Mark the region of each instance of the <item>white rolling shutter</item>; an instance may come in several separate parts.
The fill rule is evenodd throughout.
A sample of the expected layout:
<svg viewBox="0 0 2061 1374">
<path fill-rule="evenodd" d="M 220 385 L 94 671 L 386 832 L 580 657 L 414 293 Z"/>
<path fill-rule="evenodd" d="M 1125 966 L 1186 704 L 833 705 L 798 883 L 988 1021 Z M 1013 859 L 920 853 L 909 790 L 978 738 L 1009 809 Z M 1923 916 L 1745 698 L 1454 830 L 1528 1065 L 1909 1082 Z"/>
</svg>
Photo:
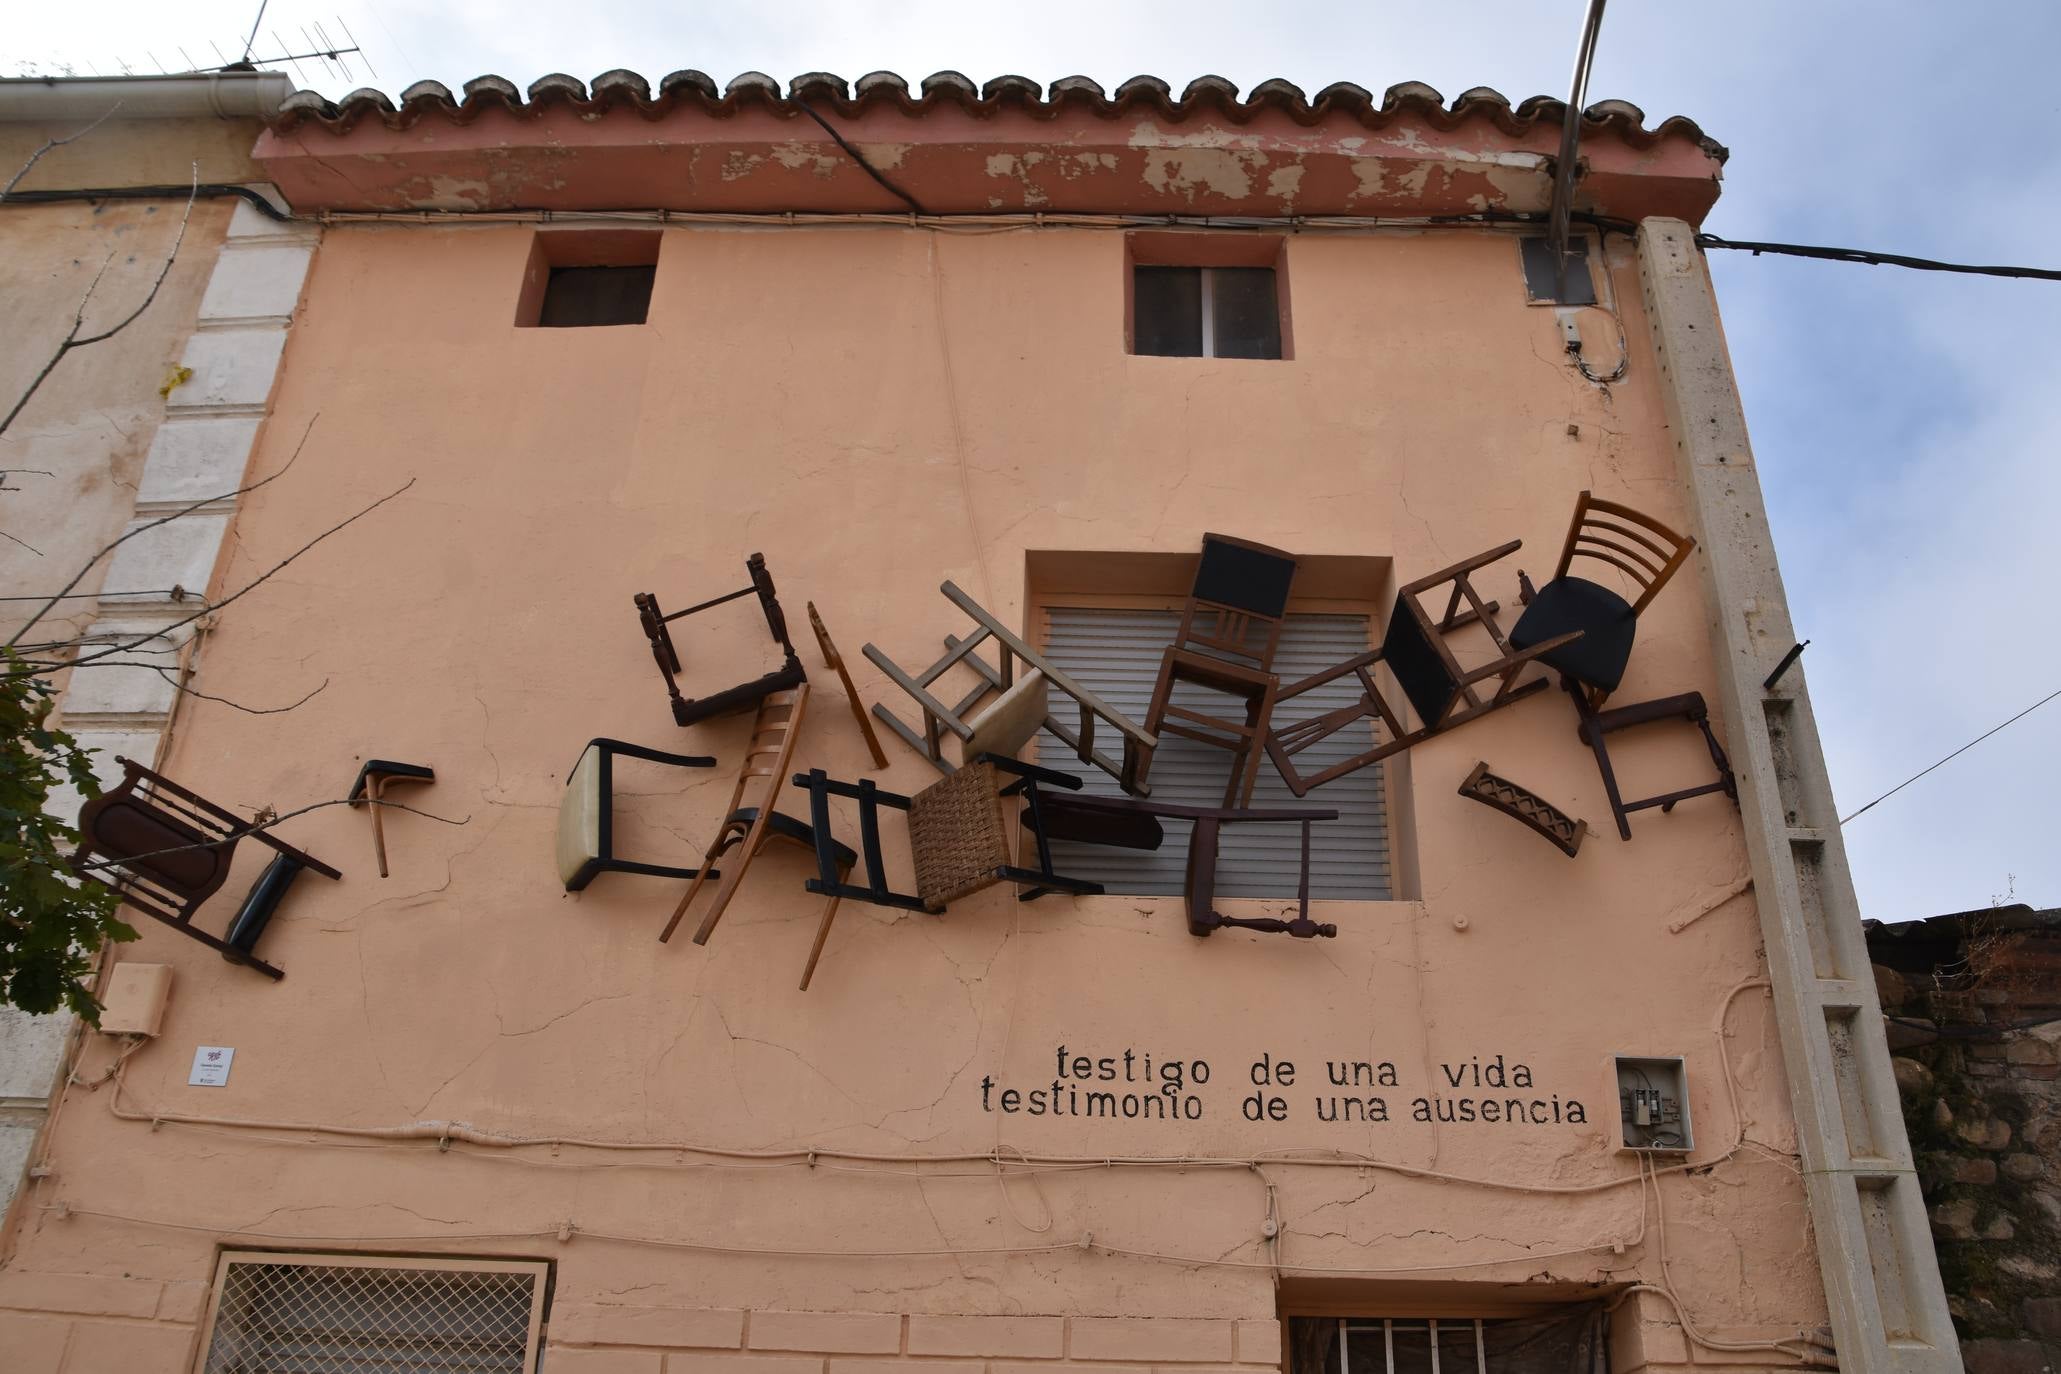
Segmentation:
<svg viewBox="0 0 2061 1374">
<path fill-rule="evenodd" d="M 1382 767 L 1370 765 L 1296 800 L 1266 757 L 1261 759 L 1253 807 L 1321 807 L 1340 811 L 1339 820 L 1315 824 L 1312 832 L 1311 897 L 1384 901 L 1390 898 L 1390 851 Z M 1164 650 L 1171 642 L 1180 620 L 1175 611 L 1050 607 L 1044 649 L 1051 661 L 1132 718 L 1143 722 Z M 1055 868 L 1066 875 L 1103 883 L 1115 895 L 1171 895 L 1183 892 L 1189 823 L 1169 821 L 1163 848 L 1149 852 L 1075 843 L 1054 844 Z M 1230 825 L 1223 829 L 1216 891 L 1228 897 L 1294 897 L 1301 849 L 1298 824 Z M 1322 670 L 1371 647 L 1368 616 L 1290 614 L 1274 665 L 1284 684 Z M 1229 751 L 1168 735 L 1157 751 L 1150 775 L 1153 800 L 1204 806 L 1221 806 L 1233 758 Z M 1310 774 L 1372 746 L 1372 723 L 1347 728 L 1296 756 L 1300 772 Z M 1099 769 L 1079 762 L 1063 743 L 1041 734 L 1037 762 L 1081 777 L 1089 794 L 1121 795 L 1113 779 Z M 1312 716 L 1359 699 L 1357 681 L 1349 676 L 1290 702 L 1276 724 Z M 1174 701 L 1202 709 L 1231 700 L 1186 683 L 1176 688 Z M 1072 702 L 1055 696 L 1054 710 L 1070 723 Z M 1112 752 L 1117 745 L 1098 735 L 1097 745 Z"/>
</svg>

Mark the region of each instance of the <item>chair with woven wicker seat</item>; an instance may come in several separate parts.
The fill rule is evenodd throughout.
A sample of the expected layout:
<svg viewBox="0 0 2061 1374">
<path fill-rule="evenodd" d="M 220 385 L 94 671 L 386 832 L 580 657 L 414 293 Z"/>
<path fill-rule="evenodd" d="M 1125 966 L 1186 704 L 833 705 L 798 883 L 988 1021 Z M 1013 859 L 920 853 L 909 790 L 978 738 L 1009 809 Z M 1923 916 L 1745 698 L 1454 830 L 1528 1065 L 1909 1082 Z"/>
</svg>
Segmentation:
<svg viewBox="0 0 2061 1374">
<path fill-rule="evenodd" d="M 668 942 L 693 900 L 711 876 L 722 878 L 692 942 L 706 944 L 738 889 L 749 866 L 768 843 L 778 840 L 816 851 L 816 835 L 809 825 L 774 808 L 801 734 L 810 690 L 806 681 L 795 688 L 770 694 L 759 702 L 749 744 L 722 823 L 703 860 L 660 935 L 660 943 Z M 833 860 L 841 872 L 848 874 L 857 857 L 848 847 L 832 842 Z M 717 874 L 715 862 L 734 847 L 739 852 L 726 873 Z M 839 898 L 832 896 L 821 920 L 826 925 L 833 919 Z M 747 795 L 756 783 L 760 793 L 747 804 Z"/>
<path fill-rule="evenodd" d="M 939 914 L 952 902 L 1007 880 L 1024 886 L 1017 899 L 1026 902 L 1055 891 L 1090 896 L 1105 891 L 1101 884 L 1070 878 L 1055 872 L 1043 817 L 1042 785 L 1077 791 L 1083 784 L 1079 777 L 984 753 L 913 796 L 889 792 L 867 779 L 854 784 L 832 779 L 821 769 L 793 776 L 793 785 L 809 792 L 819 871 L 806 885 L 810 892 L 905 910 Z M 879 822 L 881 807 L 906 811 L 908 840 L 917 891 L 908 894 L 891 888 L 884 873 Z M 829 808 L 832 795 L 857 801 L 866 883 L 847 882 L 848 870 L 839 870 Z M 1024 804 L 1024 825 L 1034 844 L 1038 867 L 1020 867 L 1013 861 L 1004 801 L 1020 797 Z M 805 991 L 830 929 L 835 903 L 822 924 L 801 983 Z"/>
</svg>

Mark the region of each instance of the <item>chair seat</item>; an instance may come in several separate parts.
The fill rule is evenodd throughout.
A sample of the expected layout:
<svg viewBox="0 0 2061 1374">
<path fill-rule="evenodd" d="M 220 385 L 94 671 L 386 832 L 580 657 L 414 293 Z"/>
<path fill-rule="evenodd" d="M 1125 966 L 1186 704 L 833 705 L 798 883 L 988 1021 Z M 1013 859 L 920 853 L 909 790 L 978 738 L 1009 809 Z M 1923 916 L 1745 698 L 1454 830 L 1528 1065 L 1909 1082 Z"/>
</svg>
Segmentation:
<svg viewBox="0 0 2061 1374">
<path fill-rule="evenodd" d="M 767 831 L 813 849 L 815 842 L 814 833 L 810 824 L 775 810 L 767 821 Z M 757 821 L 759 814 L 759 807 L 741 807 L 731 813 L 728 821 L 746 829 Z M 843 867 L 855 866 L 857 859 L 856 852 L 849 847 L 833 839 L 830 846 Z"/>
<path fill-rule="evenodd" d="M 1510 633 L 1511 646 L 1521 651 L 1560 635 L 1580 630 L 1582 638 L 1540 656 L 1539 661 L 1581 683 L 1608 692 L 1618 688 L 1633 648 L 1637 621 L 1629 603 L 1611 589 L 1578 577 L 1557 578 L 1540 587 Z"/>
</svg>

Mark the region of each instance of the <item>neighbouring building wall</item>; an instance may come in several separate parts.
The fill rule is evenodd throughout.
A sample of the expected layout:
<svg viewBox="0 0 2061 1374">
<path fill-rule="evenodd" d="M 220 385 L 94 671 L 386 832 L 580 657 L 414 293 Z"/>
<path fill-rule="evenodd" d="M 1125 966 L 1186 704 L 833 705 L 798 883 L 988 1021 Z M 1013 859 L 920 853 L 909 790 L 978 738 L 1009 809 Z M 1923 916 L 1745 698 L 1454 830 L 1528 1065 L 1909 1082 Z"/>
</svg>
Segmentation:
<svg viewBox="0 0 2061 1374">
<path fill-rule="evenodd" d="M 768 849 L 707 946 L 655 938 L 684 884 L 613 873 L 568 896 L 551 857 L 566 773 L 597 735 L 719 759 L 705 772 L 623 763 L 615 823 L 623 853 L 691 866 L 720 820 L 749 719 L 673 727 L 630 597 L 651 589 L 672 609 L 741 585 L 746 554 L 764 551 L 798 635 L 813 600 L 870 700 L 904 706 L 858 646 L 922 665 L 967 624 L 936 589 L 948 578 L 1034 639 L 1070 589 L 1037 570 L 1103 551 L 1160 555 L 1170 579 L 1144 599 L 1177 604 L 1181 561 L 1211 529 L 1285 546 L 1339 572 L 1324 595 L 1383 621 L 1394 586 L 1515 538 L 1525 548 L 1478 579 L 1514 616 L 1517 566 L 1549 576 L 1581 490 L 1686 524 L 1629 242 L 1613 235 L 1604 256 L 1632 359 L 1620 384 L 1596 388 L 1568 367 L 1555 312 L 1526 306 L 1513 237 L 1484 229 L 1300 234 L 1285 243 L 1291 361 L 1142 358 L 1125 352 L 1125 237 L 1088 228 L 959 234 L 898 227 L 665 229 L 648 324 L 598 329 L 515 328 L 531 226 L 333 227 L 317 256 L 253 468 L 274 471 L 313 426 L 291 478 L 245 497 L 213 585 L 238 586 L 346 517 L 391 498 L 222 615 L 193 683 L 208 694 L 296 710 L 259 717 L 189 701 L 163 768 L 213 800 L 285 811 L 342 795 L 368 756 L 434 766 L 385 826 L 393 876 L 376 877 L 364 815 L 330 807 L 280 828 L 346 877 L 303 875 L 264 940 L 280 984 L 155 928 L 119 956 L 175 968 L 168 1020 L 109 1086 L 71 1091 L 0 1281 L 0 1331 L 55 1370 L 191 1359 L 223 1246 L 549 1260 L 551 1373 L 860 1374 L 860 1362 L 927 1364 L 935 1374 L 1097 1367 L 1278 1368 L 1284 1314 L 1499 1315 L 1584 1297 L 1613 1300 L 1615 1370 L 1678 1369 L 1690 1361 L 1670 1287 L 1704 1337 L 1746 1344 L 1733 1368 L 1789 1368 L 1825 1317 L 1736 811 L 1720 796 L 1640 815 L 1620 842 L 1565 694 L 1552 689 L 1418 747 L 1395 773 L 1399 899 L 1315 904 L 1336 941 L 1186 932 L 1179 897 L 1013 898 L 1005 885 L 932 917 L 846 903 L 809 992 L 794 987 L 819 915 L 799 850 Z M 1619 1144 L 1612 1054 L 1686 1057 L 1696 1149 L 1649 1180 Z M 1625 700 L 1713 688 L 1695 561 L 1642 617 Z M 936 775 L 897 741 L 878 774 L 811 645 L 813 701 L 796 765 L 915 792 Z M 764 626 L 745 604 L 675 626 L 692 691 L 764 671 Z M 1575 860 L 1454 789 L 1480 759 L 1590 821 Z M 1621 778 L 1646 791 L 1708 778 L 1703 741 L 1687 727 L 1612 743 Z M 1178 1063 L 1182 1118 L 1030 1114 L 1027 1094 L 1097 1087 L 1154 1098 Z M 225 1087 L 188 1084 L 199 1047 L 235 1049 Z M 251 846 L 224 891 L 225 907 L 264 862 Z M 1487 1122 L 1478 1104 L 1517 1097 L 1527 1119 Z M 886 819 L 892 876 L 908 884 L 898 822 Z M 95 1043 L 80 1075 L 108 1072 L 116 1046 Z"/>
<path fill-rule="evenodd" d="M 95 191 L 255 182 L 256 105 L 235 112 L 237 101 L 279 99 L 280 77 L 0 82 L 0 170 L 10 177 L 35 158 L 17 193 L 57 198 L 0 205 L 0 290 L 11 326 L 0 337 L 0 415 L 35 390 L 0 438 L 0 535 L 0 641 L 15 635 L 39 605 L 80 573 L 78 585 L 21 637 L 24 645 L 68 641 L 82 634 L 142 636 L 191 615 L 205 591 L 234 500 L 242 475 L 311 244 L 306 230 L 276 230 L 251 206 L 212 188 L 190 201 L 187 196 L 74 198 Z M 92 750 L 102 781 L 119 776 L 116 754 L 151 763 L 174 705 L 175 683 L 192 658 L 190 630 L 143 642 L 145 667 L 81 667 L 60 702 L 60 722 Z M 73 1027 L 69 1016 L 34 1017 L 0 1006 L 0 1208 L 10 1201 L 36 1144 Z M 77 320 L 80 338 L 111 330 L 148 301 L 148 307 L 106 340 L 71 349 L 49 366 Z M 98 557 L 112 542 L 189 506 L 195 509 Z M 298 263 L 252 247 L 293 244 Z M 70 817 L 79 803 L 67 789 L 53 808 Z"/>
<path fill-rule="evenodd" d="M 1930 1209 L 1941 1268 L 1971 1374 L 2011 1374 L 2052 1368 L 2061 1355 L 2061 1184 L 2053 1162 L 2061 1148 L 2061 913 L 2011 906 L 1895 926 L 1872 925 L 1869 938 L 1909 1129 Z"/>
</svg>

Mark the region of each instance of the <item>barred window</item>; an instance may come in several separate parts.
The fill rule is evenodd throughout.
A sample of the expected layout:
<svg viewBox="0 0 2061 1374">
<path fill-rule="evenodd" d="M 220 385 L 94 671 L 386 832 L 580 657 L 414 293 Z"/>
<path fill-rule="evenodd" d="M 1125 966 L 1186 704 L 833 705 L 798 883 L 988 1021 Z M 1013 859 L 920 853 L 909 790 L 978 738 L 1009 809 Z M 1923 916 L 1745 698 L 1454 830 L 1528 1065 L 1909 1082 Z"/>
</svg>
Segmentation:
<svg viewBox="0 0 2061 1374">
<path fill-rule="evenodd" d="M 387 1374 L 400 1369 L 435 1374 L 528 1374 L 536 1368 L 548 1268 L 543 1262 L 464 1259 L 289 1255 L 229 1252 L 219 1264 L 204 1374 Z"/>
<path fill-rule="evenodd" d="M 1429 1317 L 1293 1318 L 1289 1324 L 1290 1374 L 1609 1374 L 1608 1317 L 1600 1304 L 1572 1305 L 1532 1316 L 1507 1318 Z"/>
</svg>

